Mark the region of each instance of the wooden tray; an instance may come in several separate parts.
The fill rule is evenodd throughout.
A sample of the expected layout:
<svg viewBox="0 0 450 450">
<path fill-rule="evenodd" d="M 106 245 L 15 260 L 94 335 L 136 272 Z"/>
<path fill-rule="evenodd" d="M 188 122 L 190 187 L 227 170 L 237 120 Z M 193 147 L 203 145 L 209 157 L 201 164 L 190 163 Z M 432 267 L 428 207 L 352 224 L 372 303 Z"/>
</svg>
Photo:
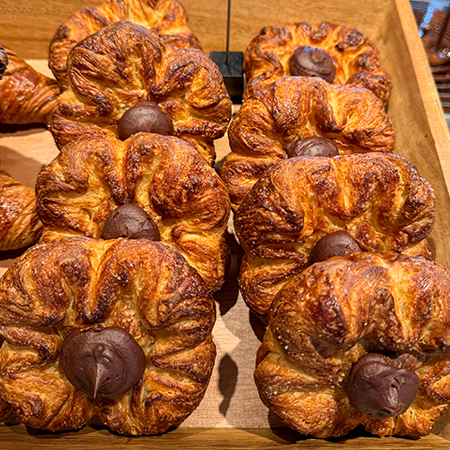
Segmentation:
<svg viewBox="0 0 450 450">
<path fill-rule="evenodd" d="M 440 419 L 429 436 L 415 441 L 399 438 L 377 438 L 359 430 L 340 440 L 322 440 L 307 438 L 282 427 L 261 403 L 253 383 L 253 371 L 256 351 L 263 333 L 263 327 L 249 312 L 238 292 L 236 279 L 242 253 L 231 232 L 229 238 L 232 255 L 232 262 L 224 287 L 216 294 L 218 318 L 214 331 L 218 352 L 215 370 L 208 391 L 201 405 L 182 426 L 161 436 L 130 438 L 117 435 L 93 423 L 78 431 L 52 434 L 34 431 L 17 424 L 0 424 L 0 448 L 10 450 L 32 448 L 106 449 L 113 445 L 136 448 L 186 448 L 269 449 L 292 445 L 296 448 L 342 448 L 393 449 L 404 448 L 425 449 L 448 448 L 450 437 L 450 412 Z M 433 186 L 438 204 L 436 224 L 430 240 L 436 260 L 450 266 L 450 197 L 450 139 L 439 100 L 418 34 L 413 14 L 407 0 L 336 0 L 332 2 L 325 0 L 278 0 L 235 0 L 232 6 L 231 51 L 244 51 L 251 39 L 266 25 L 306 21 L 317 23 L 326 20 L 358 29 L 374 41 L 380 50 L 382 63 L 394 80 L 388 113 L 397 131 L 397 153 L 414 163 Z M 46 61 L 49 43 L 58 25 L 72 13 L 86 4 L 101 4 L 103 0 L 0 0 L 0 43 L 7 45 L 41 71 L 49 74 Z M 42 165 L 48 162 L 58 153 L 50 133 L 43 127 L 0 127 L 0 167 L 32 187 Z M 207 55 L 211 50 L 224 51 L 227 0 L 181 0 L 189 14 L 191 27 L 199 38 Z M 0 273 L 5 271 L 20 252 L 0 254 Z M 219 167 L 229 150 L 225 137 L 217 145 Z"/>
</svg>

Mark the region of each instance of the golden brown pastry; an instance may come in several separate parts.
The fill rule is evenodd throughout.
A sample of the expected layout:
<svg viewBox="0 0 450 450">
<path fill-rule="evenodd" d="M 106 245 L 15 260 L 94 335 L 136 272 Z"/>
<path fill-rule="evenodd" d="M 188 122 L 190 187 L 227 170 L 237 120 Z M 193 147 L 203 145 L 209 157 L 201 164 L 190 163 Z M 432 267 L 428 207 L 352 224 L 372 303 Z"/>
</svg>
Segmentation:
<svg viewBox="0 0 450 450">
<path fill-rule="evenodd" d="M 119 122 L 125 112 L 145 101 L 155 103 L 173 123 L 173 134 L 192 144 L 211 165 L 215 161 L 214 140 L 224 135 L 231 115 L 231 102 L 218 67 L 201 52 L 190 49 L 180 49 L 165 43 L 156 33 L 128 22 L 119 22 L 90 36 L 73 48 L 68 60 L 70 87 L 58 99 L 54 112 L 51 128 L 56 144 L 60 148 L 83 135 L 103 135 L 118 136 Z M 151 128 L 140 131 L 153 131 Z"/>
<path fill-rule="evenodd" d="M 239 284 L 244 299 L 253 311 L 264 318 L 275 295 L 292 279 L 298 276 L 312 260 L 312 253 L 322 238 L 338 231 L 346 231 L 359 246 L 362 251 L 386 252 L 390 251 L 401 252 L 416 256 L 430 256 L 426 238 L 433 228 L 435 214 L 435 197 L 432 189 L 426 180 L 422 178 L 414 166 L 401 157 L 373 152 L 366 154 L 351 154 L 332 158 L 316 157 L 298 157 L 283 161 L 269 171 L 254 187 L 241 205 L 235 217 L 236 234 L 245 252 L 240 272 Z"/>
<path fill-rule="evenodd" d="M 15 179 L 4 170 L 0 170 L 0 251 L 19 249 L 28 246 L 37 242 L 42 231 L 42 224 L 39 219 L 36 211 L 35 196 L 35 190 L 23 184 Z"/>
<path fill-rule="evenodd" d="M 98 7 L 85 7 L 73 15 L 59 27 L 50 45 L 49 60 L 49 66 L 56 78 L 65 89 L 69 84 L 67 65 L 67 58 L 72 48 L 78 43 L 90 35 L 118 21 L 129 21 L 157 32 L 165 42 L 180 48 L 192 48 L 201 50 L 200 44 L 198 40 L 188 27 L 188 16 L 182 5 L 175 0 L 108 0 Z"/>
<path fill-rule="evenodd" d="M 223 283 L 228 256 L 225 234 L 230 210 L 229 196 L 222 181 L 212 167 L 208 165 L 195 149 L 177 137 L 143 133 L 139 133 L 123 141 L 111 136 L 85 138 L 68 144 L 54 160 L 40 172 L 36 185 L 38 213 L 45 227 L 42 240 L 47 241 L 61 238 L 70 235 L 82 235 L 100 239 L 106 222 L 119 206 L 130 203 L 143 209 L 157 226 L 162 242 L 173 245 L 199 273 L 210 290 L 217 290 Z"/>
<path fill-rule="evenodd" d="M 301 433 L 323 438 L 343 436 L 358 425 L 363 425 L 368 432 L 381 436 L 394 435 L 418 437 L 429 433 L 433 424 L 446 410 L 450 401 L 450 356 L 447 349 L 450 343 L 449 323 L 450 319 L 450 269 L 435 262 L 396 254 L 357 253 L 347 257 L 334 258 L 311 266 L 284 288 L 274 302 L 266 334 L 257 356 L 255 379 L 262 400 L 285 424 Z"/>
<path fill-rule="evenodd" d="M 265 172 L 268 168 L 287 158 L 287 146 L 308 137 L 322 137 L 331 140 L 337 147 L 339 153 L 393 152 L 395 143 L 395 135 L 393 127 L 384 110 L 382 103 L 372 94 L 366 90 L 356 86 L 332 86 L 319 78 L 299 77 L 288 77 L 262 89 L 252 98 L 245 101 L 230 125 L 228 133 L 232 153 L 228 155 L 221 171 L 221 175 L 230 191 L 233 207 L 237 208 L 254 184 Z"/>
<path fill-rule="evenodd" d="M 379 53 L 376 47 L 359 31 L 325 22 L 315 26 L 305 22 L 290 25 L 265 27 L 260 33 L 249 45 L 244 56 L 244 71 L 247 82 L 245 97 L 251 96 L 262 87 L 286 76 L 319 76 L 336 85 L 342 85 L 361 86 L 370 90 L 386 104 L 388 98 L 391 79 L 379 63 Z"/>
<path fill-rule="evenodd" d="M 8 65 L 4 74 L 3 78 L 0 82 L 0 123 L 5 124 L 27 124 L 38 123 L 49 124 L 56 99 L 60 93 L 61 89 L 58 83 L 33 69 L 30 65 L 8 48 L 4 46 L 8 59 Z"/>
<path fill-rule="evenodd" d="M 9 405 L 11 416 L 30 427 L 52 431 L 67 430 L 81 427 L 95 414 L 112 430 L 125 435 L 156 434 L 182 422 L 198 405 L 204 394 L 214 365 L 215 349 L 211 334 L 215 318 L 215 306 L 201 279 L 180 254 L 170 246 L 145 240 L 104 240 L 76 237 L 33 246 L 5 274 L 0 284 L 0 336 L 6 339 L 0 351 L 0 397 Z M 130 360 L 138 361 L 142 375 L 130 386 Z M 80 334 L 85 337 L 80 345 L 72 339 Z"/>
</svg>

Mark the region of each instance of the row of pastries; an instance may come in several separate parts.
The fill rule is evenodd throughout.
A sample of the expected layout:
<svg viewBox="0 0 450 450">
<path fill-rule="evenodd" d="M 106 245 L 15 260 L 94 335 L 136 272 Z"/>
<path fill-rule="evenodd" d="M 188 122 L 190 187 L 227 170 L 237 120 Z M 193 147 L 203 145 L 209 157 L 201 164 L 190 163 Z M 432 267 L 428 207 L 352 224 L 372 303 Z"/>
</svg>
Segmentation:
<svg viewBox="0 0 450 450">
<path fill-rule="evenodd" d="M 247 84 L 242 105 L 231 121 L 232 105 L 218 67 L 202 52 L 200 42 L 189 29 L 186 11 L 177 1 L 110 0 L 99 7 L 84 8 L 61 25 L 50 45 L 49 65 L 56 79 L 39 74 L 9 48 L 2 52 L 5 70 L 1 84 L 0 124 L 46 123 L 60 152 L 39 174 L 34 190 L 2 172 L 0 249 L 7 250 L 31 246 L 0 279 L 0 418 L 12 417 L 31 427 L 51 431 L 74 429 L 84 425 L 95 415 L 112 430 L 127 435 L 158 434 L 182 423 L 201 402 L 210 380 L 216 353 L 212 335 L 216 312 L 213 296 L 223 285 L 230 253 L 225 239 L 229 216 L 233 213 L 236 236 L 244 252 L 238 283 L 246 304 L 264 323 L 267 331 L 257 354 L 254 378 L 261 400 L 288 426 L 301 433 L 323 438 L 342 436 L 361 424 L 374 435 L 424 436 L 448 407 L 450 269 L 432 260 L 427 238 L 433 227 L 436 205 L 433 189 L 412 164 L 395 154 L 395 131 L 386 111 L 391 80 L 380 64 L 378 49 L 360 31 L 328 23 L 268 26 L 248 45 L 243 62 Z M 228 132 L 231 151 L 218 174 L 214 169 L 214 141 Z"/>
</svg>

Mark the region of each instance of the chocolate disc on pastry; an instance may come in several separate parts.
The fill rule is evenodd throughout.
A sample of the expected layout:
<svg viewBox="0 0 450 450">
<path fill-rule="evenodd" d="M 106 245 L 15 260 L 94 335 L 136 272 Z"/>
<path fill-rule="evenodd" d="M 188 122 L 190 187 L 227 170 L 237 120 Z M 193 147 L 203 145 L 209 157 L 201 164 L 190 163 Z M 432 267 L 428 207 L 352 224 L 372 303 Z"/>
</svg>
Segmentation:
<svg viewBox="0 0 450 450">
<path fill-rule="evenodd" d="M 173 135 L 174 132 L 172 119 L 164 113 L 160 107 L 155 102 L 142 101 L 129 109 L 123 114 L 118 124 L 118 135 L 121 140 L 125 140 L 134 134 L 141 132 L 146 132 L 164 135 Z"/>
<path fill-rule="evenodd" d="M 101 237 L 106 240 L 111 239 L 123 238 L 130 239 L 148 239 L 152 241 L 161 241 L 159 230 L 156 224 L 141 207 L 131 204 L 124 204 L 113 211 L 107 218 L 104 224 Z"/>
<path fill-rule="evenodd" d="M 329 83 L 334 81 L 336 70 L 331 57 L 326 51 L 318 48 L 307 46 L 300 46 L 293 53 L 289 61 L 290 76 L 320 77 Z"/>
<path fill-rule="evenodd" d="M 340 230 L 333 233 L 327 234 L 318 241 L 311 252 L 311 259 L 314 263 L 327 260 L 336 256 L 346 256 L 352 252 L 361 252 L 362 250 L 356 241 L 352 237 L 350 234 L 342 230 Z"/>
<path fill-rule="evenodd" d="M 335 143 L 332 141 L 323 137 L 313 136 L 314 137 L 301 138 L 295 141 L 290 142 L 283 147 L 289 158 L 301 156 L 314 156 L 331 157 L 339 155 L 339 151 Z"/>
<path fill-rule="evenodd" d="M 145 370 L 146 360 L 144 352 L 128 331 L 118 327 L 111 327 L 98 330 L 94 329 L 83 331 L 76 329 L 68 335 L 63 344 L 61 352 L 61 364 L 65 374 L 71 383 L 78 389 L 95 398 L 118 399 L 134 385 L 141 377 Z"/>
<path fill-rule="evenodd" d="M 381 420 L 402 414 L 407 410 L 414 400 L 419 387 L 419 378 L 415 372 L 401 367 L 393 360 L 381 354 L 375 353 L 368 353 L 363 356 L 354 364 L 350 373 L 346 390 L 351 405 L 355 408 L 364 413 Z"/>
</svg>

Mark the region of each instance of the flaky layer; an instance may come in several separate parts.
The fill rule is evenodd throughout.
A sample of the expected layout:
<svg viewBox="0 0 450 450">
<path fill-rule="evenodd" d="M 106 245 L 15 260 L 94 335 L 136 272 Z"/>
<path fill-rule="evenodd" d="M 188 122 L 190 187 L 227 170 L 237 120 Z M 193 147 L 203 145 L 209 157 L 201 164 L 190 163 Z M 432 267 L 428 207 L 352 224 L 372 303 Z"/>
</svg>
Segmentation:
<svg viewBox="0 0 450 450">
<path fill-rule="evenodd" d="M 231 102 L 218 67 L 201 52 L 190 49 L 180 49 L 165 43 L 156 33 L 129 22 L 119 22 L 88 37 L 73 48 L 68 60 L 70 79 L 69 88 L 58 98 L 52 119 L 51 130 L 59 149 L 83 135 L 103 135 L 117 136 L 117 125 L 124 112 L 141 101 L 155 101 L 173 121 L 175 135 L 192 144 L 211 165 L 215 161 L 214 140 L 224 135 L 231 116 Z"/>
<path fill-rule="evenodd" d="M 252 40 L 247 49 L 244 56 L 244 70 L 247 82 L 245 97 L 249 97 L 256 93 L 259 89 L 279 79 L 290 75 L 289 60 L 296 49 L 301 46 L 308 46 L 322 49 L 331 57 L 336 70 L 336 75 L 332 84 L 341 85 L 360 86 L 370 90 L 385 103 L 388 99 L 391 82 L 391 78 L 379 64 L 379 53 L 376 47 L 359 31 L 325 22 L 315 26 L 305 22 L 301 22 L 293 25 L 265 27 L 257 37 Z"/>
<path fill-rule="evenodd" d="M 318 78 L 298 77 L 288 77 L 262 89 L 257 95 L 245 101 L 230 125 L 228 133 L 232 153 L 228 155 L 220 173 L 229 190 L 234 208 L 238 207 L 255 183 L 268 169 L 287 157 L 284 146 L 303 137 L 319 136 L 332 140 L 337 146 L 340 154 L 374 152 L 393 152 L 395 144 L 395 132 L 382 104 L 375 96 L 366 90 L 356 86 L 333 86 Z"/>
<path fill-rule="evenodd" d="M 274 303 L 267 332 L 258 353 L 255 378 L 262 400 L 287 425 L 300 432 L 322 438 L 342 436 L 362 424 L 368 431 L 379 436 L 398 435 L 417 437 L 428 434 L 435 420 L 443 414 L 450 402 L 450 355 L 448 350 L 450 342 L 450 269 L 435 262 L 403 255 L 360 253 L 344 258 L 334 258 L 311 266 L 282 290 Z M 347 381 L 352 366 L 363 354 L 374 352 L 403 358 L 420 379 L 419 391 L 410 407 L 401 415 L 380 420 L 362 413 L 350 406 L 346 391 Z"/>
<path fill-rule="evenodd" d="M 363 251 L 389 252 L 405 252 L 411 255 L 430 256 L 426 238 L 433 228 L 435 213 L 435 197 L 432 189 L 426 180 L 422 178 L 414 166 L 401 157 L 373 152 L 368 154 L 352 154 L 332 158 L 316 157 L 301 157 L 289 159 L 280 163 L 258 182 L 241 205 L 235 217 L 236 233 L 245 253 L 240 273 L 240 288 L 245 300 L 257 314 L 266 315 L 271 302 L 279 290 L 290 280 L 298 275 L 310 262 L 311 252 L 318 240 L 326 235 L 339 230 L 347 231 L 357 242 Z"/>
<path fill-rule="evenodd" d="M 49 66 L 59 83 L 66 89 L 69 84 L 69 80 L 67 64 L 67 59 L 72 48 L 81 41 L 101 29 L 120 21 L 130 21 L 139 25 L 157 32 L 165 42 L 180 48 L 192 48 L 201 50 L 198 40 L 188 27 L 188 18 L 185 10 L 182 5 L 175 0 L 108 0 L 98 7 L 86 7 L 77 12 L 59 27 L 50 45 L 49 58 Z"/>
<path fill-rule="evenodd" d="M 154 221 L 158 227 L 163 242 L 173 245 L 199 273 L 211 291 L 219 289 L 223 282 L 228 258 L 228 249 L 225 238 L 226 227 L 230 211 L 229 196 L 223 183 L 217 174 L 198 153 L 195 149 L 178 138 L 146 133 L 138 133 L 123 142 L 111 136 L 86 138 L 72 143 L 65 147 L 55 159 L 40 172 L 36 185 L 38 213 L 45 227 L 43 240 L 48 241 L 70 235 L 80 235 L 99 238 L 108 215 L 121 204 L 132 203 L 141 207 Z"/>
<path fill-rule="evenodd" d="M 14 179 L 11 175 L 0 169 L 0 251 L 19 249 L 28 246 L 37 242 L 42 231 L 42 224 L 39 219 L 36 211 L 35 196 L 35 190 Z"/>
<path fill-rule="evenodd" d="M 160 433 L 181 422 L 197 407 L 205 392 L 214 365 L 215 349 L 211 334 L 215 318 L 215 306 L 201 279 L 180 254 L 168 245 L 142 239 L 130 241 L 121 239 L 106 241 L 80 237 L 65 239 L 32 247 L 5 274 L 0 283 L 0 337 L 7 339 L 0 351 L 0 395 L 13 417 L 31 427 L 53 431 L 65 430 L 81 427 L 95 414 L 111 429 L 123 434 L 132 435 Z M 120 327 L 128 331 L 144 351 L 147 363 L 143 377 L 124 396 L 116 400 L 92 399 L 74 387 L 65 376 L 59 361 L 62 342 L 72 329 Z"/>
<path fill-rule="evenodd" d="M 3 77 L 0 81 L 0 123 L 5 124 L 28 124 L 37 123 L 50 124 L 52 114 L 56 99 L 60 93 L 61 89 L 59 85 L 56 81 L 41 74 L 35 70 L 27 63 L 6 46 L 5 50 L 8 57 L 8 64 Z"/>
</svg>

